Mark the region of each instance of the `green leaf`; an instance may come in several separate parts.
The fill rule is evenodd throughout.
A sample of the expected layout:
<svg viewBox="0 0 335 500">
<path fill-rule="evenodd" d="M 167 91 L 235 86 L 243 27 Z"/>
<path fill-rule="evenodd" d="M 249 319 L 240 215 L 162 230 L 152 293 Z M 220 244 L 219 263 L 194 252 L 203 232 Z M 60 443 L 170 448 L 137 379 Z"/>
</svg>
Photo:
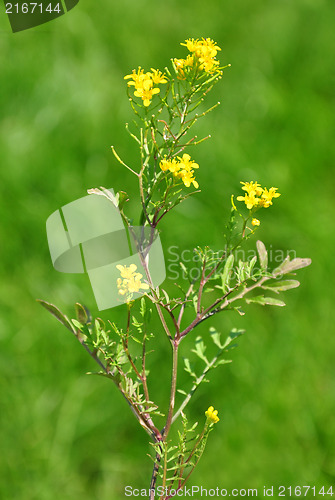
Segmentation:
<svg viewBox="0 0 335 500">
<path fill-rule="evenodd" d="M 166 304 L 169 304 L 170 303 L 170 299 L 168 294 L 167 293 L 163 288 L 162 291 L 164 295 L 166 302 Z"/>
<path fill-rule="evenodd" d="M 234 255 L 231 254 L 227 259 L 221 276 L 222 284 L 222 289 L 224 293 L 229 290 L 230 276 L 231 272 L 234 262 Z"/>
<path fill-rule="evenodd" d="M 195 422 L 192 427 L 187 431 L 192 432 L 193 432 L 198 425 L 198 422 Z"/>
<path fill-rule="evenodd" d="M 72 324 L 66 315 L 65 315 L 54 305 L 45 301 L 38 299 L 37 300 L 38 304 L 39 303 L 46 309 L 62 324 L 69 330 L 76 335 L 76 331 Z"/>
<path fill-rule="evenodd" d="M 185 396 L 187 396 L 187 395 L 186 391 L 185 391 L 181 389 L 177 389 L 177 392 Z"/>
<path fill-rule="evenodd" d="M 197 378 L 197 376 L 195 372 L 193 370 L 191 366 L 190 362 L 188 358 L 184 358 L 184 367 L 185 371 L 191 375 L 192 377 Z"/>
<path fill-rule="evenodd" d="M 100 318 L 96 318 L 95 322 L 96 321 L 98 322 L 101 329 L 104 330 L 105 330 L 105 322 Z"/>
<path fill-rule="evenodd" d="M 214 327 L 210 327 L 209 331 L 210 331 L 211 336 L 214 343 L 216 345 L 221 349 L 223 348 L 223 347 L 220 340 L 221 335 Z"/>
<path fill-rule="evenodd" d="M 248 263 L 243 261 L 239 260 L 238 264 L 237 275 L 237 279 L 239 283 L 240 283 L 244 282 L 247 277 Z"/>
<path fill-rule="evenodd" d="M 143 323 L 141 323 L 137 320 L 135 316 L 132 316 L 132 324 L 137 330 L 139 334 L 143 334 Z"/>
<path fill-rule="evenodd" d="M 77 303 L 76 302 L 75 307 L 76 314 L 78 321 L 82 324 L 86 324 L 88 321 L 88 316 L 85 309 L 81 304 Z"/>
<path fill-rule="evenodd" d="M 276 293 L 277 293 L 298 287 L 300 284 L 300 282 L 296 280 L 287 280 L 285 281 L 280 281 L 268 284 L 264 284 L 261 288 L 266 290 L 270 290 Z"/>
<path fill-rule="evenodd" d="M 255 303 L 262 305 L 268 305 L 283 306 L 287 305 L 282 301 L 271 297 L 270 297 L 259 296 L 247 299 L 246 300 L 246 304 Z"/>
<path fill-rule="evenodd" d="M 179 262 L 179 264 L 182 270 L 185 274 L 185 276 L 188 276 L 188 271 L 186 267 L 183 262 Z"/>
<path fill-rule="evenodd" d="M 193 352 L 201 359 L 207 364 L 209 363 L 204 353 L 205 353 L 206 347 L 201 336 L 199 336 L 196 338 L 195 345 L 195 349 L 192 349 L 192 353 Z"/>
<path fill-rule="evenodd" d="M 222 348 L 226 350 L 234 340 L 240 336 L 245 333 L 245 330 L 238 330 L 235 328 L 231 330 L 231 331 L 225 342 L 225 343 Z"/>
<path fill-rule="evenodd" d="M 221 359 L 217 361 L 213 366 L 213 368 L 216 368 L 217 366 L 229 363 L 233 362 L 231 361 L 233 360 Z"/>
<path fill-rule="evenodd" d="M 192 300 L 195 312 L 197 313 L 198 301 L 198 295 L 196 294 L 194 294 L 192 298 Z"/>
<path fill-rule="evenodd" d="M 143 318 L 144 318 L 146 311 L 146 302 L 144 297 L 142 297 L 140 301 L 140 313 Z"/>
<path fill-rule="evenodd" d="M 74 326 L 81 331 L 83 330 L 84 325 L 75 319 L 73 319 L 71 320 Z"/>
<path fill-rule="evenodd" d="M 259 240 L 256 243 L 256 245 L 259 257 L 260 264 L 262 269 L 265 270 L 267 269 L 268 265 L 268 256 L 266 248 L 263 242 Z"/>
<path fill-rule="evenodd" d="M 143 341 L 139 340 L 137 337 L 133 336 L 131 336 L 132 340 L 136 343 L 143 345 Z"/>
<path fill-rule="evenodd" d="M 233 310 L 237 311 L 240 316 L 244 316 L 245 314 L 245 313 L 241 308 L 241 306 L 237 306 L 233 308 Z"/>
<path fill-rule="evenodd" d="M 302 268 L 306 267 L 310 265 L 312 261 L 308 258 L 296 258 L 291 261 L 288 255 L 285 260 L 273 271 L 273 276 L 278 276 L 278 275 L 290 273 L 301 268 Z"/>
<path fill-rule="evenodd" d="M 257 261 L 257 256 L 254 256 L 251 260 L 248 267 L 248 276 L 249 278 L 252 274 L 253 269 Z"/>
</svg>

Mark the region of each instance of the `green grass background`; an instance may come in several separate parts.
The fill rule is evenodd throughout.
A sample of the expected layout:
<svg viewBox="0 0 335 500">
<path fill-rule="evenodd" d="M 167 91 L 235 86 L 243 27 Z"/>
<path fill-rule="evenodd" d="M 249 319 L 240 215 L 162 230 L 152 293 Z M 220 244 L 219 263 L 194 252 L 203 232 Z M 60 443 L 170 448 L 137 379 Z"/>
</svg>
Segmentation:
<svg viewBox="0 0 335 500">
<path fill-rule="evenodd" d="M 5 13 L 0 14 L 0 156 L 1 160 L 0 205 L 0 373 L 0 498 L 15 500 L 103 500 L 124 498 L 124 485 L 148 488 L 151 469 L 147 436 L 137 425 L 122 398 L 109 381 L 84 375 L 95 366 L 68 332 L 34 301 L 38 297 L 53 302 L 73 318 L 73 304 L 79 300 L 98 314 L 87 277 L 61 274 L 52 269 L 45 233 L 45 220 L 54 210 L 84 195 L 88 188 L 102 186 L 126 190 L 131 197 L 130 211 L 136 211 L 137 187 L 133 177 L 116 162 L 109 148 L 112 143 L 130 164 L 136 165 L 137 150 L 122 125 L 133 118 L 126 96 L 123 76 L 137 66 L 165 68 L 171 57 L 183 57 L 185 50 L 178 43 L 189 37 L 211 36 L 221 46 L 220 61 L 233 64 L 209 99 L 223 104 L 198 125 L 198 135 L 213 135 L 193 153 L 201 167 L 197 173 L 202 192 L 161 223 L 163 248 L 178 244 L 180 251 L 205 243 L 220 248 L 224 223 L 228 216 L 231 193 L 239 193 L 239 181 L 255 179 L 268 186 L 277 186 L 282 195 L 270 210 L 264 212 L 258 235 L 272 249 L 297 250 L 297 255 L 314 259 L 311 267 L 299 272 L 301 287 L 286 294 L 287 307 L 275 309 L 249 306 L 245 317 L 217 316 L 212 324 L 226 334 L 233 325 L 247 330 L 232 355 L 233 363 L 219 368 L 199 391 L 187 410 L 191 421 L 203 421 L 205 409 L 212 403 L 219 410 L 221 418 L 209 440 L 207 450 L 190 483 L 207 487 L 261 488 L 265 485 L 332 485 L 335 479 L 334 432 L 335 395 L 334 280 L 334 160 L 335 156 L 334 71 L 334 2 L 324 0 L 222 1 L 163 2 L 126 0 L 122 2 L 80 2 L 74 10 L 50 24 L 12 35 Z M 169 387 L 169 347 L 163 337 L 151 357 L 153 377 L 150 386 L 157 400 L 165 405 Z M 101 314 L 114 321 L 124 321 L 122 307 Z M 209 324 L 198 329 L 206 338 Z M 183 346 L 184 354 L 192 343 L 192 338 Z M 164 337 L 156 322 L 158 336 Z"/>
</svg>

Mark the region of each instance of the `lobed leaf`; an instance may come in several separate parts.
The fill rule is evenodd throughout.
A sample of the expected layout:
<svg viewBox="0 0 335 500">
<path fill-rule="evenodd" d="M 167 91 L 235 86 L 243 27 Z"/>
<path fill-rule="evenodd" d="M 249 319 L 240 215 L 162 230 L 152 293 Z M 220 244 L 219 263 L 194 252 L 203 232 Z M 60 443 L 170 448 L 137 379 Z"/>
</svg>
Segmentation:
<svg viewBox="0 0 335 500">
<path fill-rule="evenodd" d="M 206 359 L 205 353 L 206 347 L 201 336 L 197 336 L 195 342 L 195 349 L 192 349 L 192 353 L 193 352 L 201 359 L 207 364 L 209 363 L 207 357 Z"/>
<path fill-rule="evenodd" d="M 224 344 L 222 348 L 226 350 L 234 340 L 240 336 L 245 333 L 245 330 L 239 330 L 235 328 L 233 329 L 232 329 Z"/>
<path fill-rule="evenodd" d="M 221 335 L 214 327 L 210 327 L 210 329 L 209 330 L 213 341 L 215 345 L 219 347 L 221 349 L 223 349 L 223 345 L 221 343 Z"/>
<path fill-rule="evenodd" d="M 188 358 L 184 358 L 184 370 L 192 376 L 192 377 L 197 378 L 197 376 L 195 372 L 193 370 L 191 366 L 190 362 Z"/>
</svg>

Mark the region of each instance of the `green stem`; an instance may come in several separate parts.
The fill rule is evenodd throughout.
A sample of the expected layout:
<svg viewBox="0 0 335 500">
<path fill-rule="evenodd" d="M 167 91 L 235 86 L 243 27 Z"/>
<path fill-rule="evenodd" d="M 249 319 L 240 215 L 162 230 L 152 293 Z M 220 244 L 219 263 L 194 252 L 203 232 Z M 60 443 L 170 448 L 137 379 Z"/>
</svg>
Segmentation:
<svg viewBox="0 0 335 500">
<path fill-rule="evenodd" d="M 170 396 L 169 409 L 166 424 L 162 433 L 163 439 L 166 440 L 168 434 L 172 423 L 173 413 L 175 404 L 175 400 L 177 380 L 178 353 L 179 341 L 177 340 L 172 343 L 173 354 L 172 355 L 172 370 L 171 387 Z"/>
</svg>

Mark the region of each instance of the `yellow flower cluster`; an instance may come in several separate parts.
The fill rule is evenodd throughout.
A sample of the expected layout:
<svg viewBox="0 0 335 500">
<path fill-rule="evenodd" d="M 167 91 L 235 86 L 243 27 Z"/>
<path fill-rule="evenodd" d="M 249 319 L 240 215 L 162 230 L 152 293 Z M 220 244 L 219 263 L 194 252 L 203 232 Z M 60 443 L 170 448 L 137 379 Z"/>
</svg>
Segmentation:
<svg viewBox="0 0 335 500">
<path fill-rule="evenodd" d="M 134 95 L 141 98 L 145 107 L 149 106 L 154 95 L 159 93 L 160 89 L 153 86 L 155 85 L 167 83 L 167 80 L 164 74 L 158 70 L 151 68 L 151 72 L 145 72 L 140 66 L 137 71 L 133 70 L 131 74 L 124 77 L 125 80 L 129 79 L 128 86 L 134 86 L 135 88 Z"/>
<path fill-rule="evenodd" d="M 219 422 L 218 411 L 219 410 L 214 410 L 214 407 L 212 406 L 211 405 L 205 413 L 208 422 L 212 423 L 216 424 L 215 423 Z"/>
<path fill-rule="evenodd" d="M 160 163 L 160 167 L 163 172 L 169 171 L 173 174 L 175 178 L 181 179 L 186 187 L 190 187 L 191 182 L 196 189 L 200 186 L 199 185 L 194 176 L 194 169 L 199 168 L 199 165 L 193 161 L 189 155 L 185 153 L 182 157 L 180 157 L 169 159 L 163 158 Z"/>
<path fill-rule="evenodd" d="M 240 182 L 243 185 L 242 189 L 246 192 L 244 196 L 238 196 L 237 199 L 239 201 L 243 201 L 246 205 L 249 210 L 256 208 L 262 207 L 267 208 L 272 204 L 272 199 L 280 196 L 280 193 L 276 192 L 278 188 L 272 187 L 268 190 L 267 188 L 262 188 L 260 184 L 257 182 L 250 181 L 252 182 Z M 254 226 L 259 225 L 258 219 L 253 219 L 252 223 Z"/>
<path fill-rule="evenodd" d="M 134 263 L 129 266 L 116 265 L 116 268 L 120 271 L 121 277 L 117 279 L 117 286 L 119 290 L 119 294 L 126 297 L 128 301 L 132 298 L 132 294 L 140 291 L 140 289 L 146 290 L 149 289 L 149 285 L 141 282 L 142 274 L 136 272 L 137 267 Z"/>
<path fill-rule="evenodd" d="M 194 68 L 197 70 L 211 74 L 218 70 L 219 63 L 216 59 L 217 52 L 221 50 L 221 48 L 214 41 L 209 38 L 195 39 L 186 39 L 185 42 L 180 44 L 186 47 L 191 52 L 186 59 L 174 59 L 174 64 L 178 73 L 178 79 L 185 79 L 189 70 Z"/>
</svg>

